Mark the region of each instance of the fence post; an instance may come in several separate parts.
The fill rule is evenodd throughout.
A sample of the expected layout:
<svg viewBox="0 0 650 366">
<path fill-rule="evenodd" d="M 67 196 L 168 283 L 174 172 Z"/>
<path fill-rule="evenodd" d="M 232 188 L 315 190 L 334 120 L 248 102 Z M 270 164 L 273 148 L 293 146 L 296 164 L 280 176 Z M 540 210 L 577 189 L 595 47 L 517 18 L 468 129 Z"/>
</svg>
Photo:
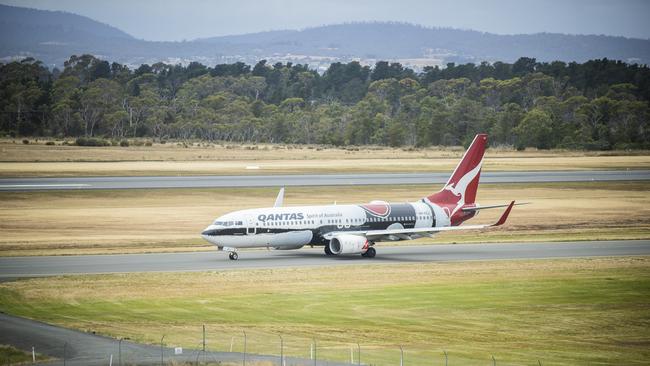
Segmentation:
<svg viewBox="0 0 650 366">
<path fill-rule="evenodd" d="M 203 344 L 202 351 L 204 352 L 206 351 L 205 347 L 206 349 L 206 337 L 205 324 L 203 324 Z"/>
<path fill-rule="evenodd" d="M 244 331 L 242 331 L 244 336 L 244 344 L 243 361 L 243 366 L 247 365 L 246 364 L 246 360 L 247 344 L 247 339 L 246 332 Z"/>
<path fill-rule="evenodd" d="M 360 366 L 361 364 L 361 350 L 360 345 L 361 344 L 357 343 L 358 353 L 358 365 Z"/>
<path fill-rule="evenodd" d="M 35 348 L 36 347 L 32 346 L 32 363 L 35 363 Z"/>
<path fill-rule="evenodd" d="M 120 338 L 118 344 L 118 360 L 119 366 L 122 366 L 121 355 L 121 344 L 123 340 L 123 338 Z"/>
<path fill-rule="evenodd" d="M 316 340 L 317 339 L 313 338 L 313 342 L 314 358 L 314 366 L 318 365 L 317 364 L 317 345 Z"/>
<path fill-rule="evenodd" d="M 280 366 L 283 366 L 284 362 L 283 353 L 283 338 L 279 333 L 280 343 Z"/>
<path fill-rule="evenodd" d="M 161 352 L 161 366 L 165 365 L 164 364 L 164 356 L 163 341 L 165 337 L 165 335 L 163 335 L 160 342 Z"/>
<path fill-rule="evenodd" d="M 65 342 L 63 348 L 63 365 L 66 366 L 66 354 L 67 346 L 67 342 Z"/>
<path fill-rule="evenodd" d="M 496 361 L 493 355 L 492 356 L 493 366 L 496 366 Z"/>
</svg>

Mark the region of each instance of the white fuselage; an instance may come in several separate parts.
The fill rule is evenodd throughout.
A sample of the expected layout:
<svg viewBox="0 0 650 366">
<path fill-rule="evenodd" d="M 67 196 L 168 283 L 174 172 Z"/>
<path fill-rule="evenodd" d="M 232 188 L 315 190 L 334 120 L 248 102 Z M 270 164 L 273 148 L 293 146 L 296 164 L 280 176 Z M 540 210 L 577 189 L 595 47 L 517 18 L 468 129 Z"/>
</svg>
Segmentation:
<svg viewBox="0 0 650 366">
<path fill-rule="evenodd" d="M 221 248 L 242 248 L 265 247 L 280 249 L 296 249 L 306 245 L 325 245 L 326 241 L 323 237 L 329 233 L 362 230 L 375 230 L 450 226 L 450 219 L 441 207 L 430 202 L 420 201 L 412 203 L 397 203 L 390 204 L 380 201 L 375 201 L 368 204 L 358 205 L 340 205 L 276 207 L 243 210 L 230 213 L 218 218 L 202 232 L 202 237 L 209 242 Z M 387 240 L 401 240 L 405 238 L 395 237 Z"/>
</svg>

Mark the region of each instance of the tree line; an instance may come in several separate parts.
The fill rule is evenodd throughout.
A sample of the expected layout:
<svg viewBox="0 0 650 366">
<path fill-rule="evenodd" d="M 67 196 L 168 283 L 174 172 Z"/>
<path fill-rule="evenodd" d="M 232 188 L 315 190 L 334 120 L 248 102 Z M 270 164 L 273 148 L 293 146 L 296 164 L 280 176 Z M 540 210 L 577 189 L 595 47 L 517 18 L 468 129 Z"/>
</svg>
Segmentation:
<svg viewBox="0 0 650 366">
<path fill-rule="evenodd" d="M 217 141 L 358 145 L 374 144 L 396 146 L 466 145 L 478 131 L 490 133 L 492 145 L 506 145 L 516 147 L 591 149 L 650 149 L 650 70 L 647 66 L 603 59 L 583 63 L 543 62 L 524 57 L 513 63 L 449 64 L 444 67 L 427 67 L 419 74 L 397 62 L 379 61 L 372 68 L 356 62 L 332 63 L 322 75 L 304 65 L 288 63 L 268 64 L 265 59 L 252 66 L 239 62 L 209 67 L 193 61 L 187 65 L 144 64 L 134 70 L 115 62 L 110 63 L 90 55 L 71 56 L 62 69 L 50 70 L 40 62 L 30 58 L 0 65 L 0 133 L 6 136 L 101 137 L 119 140 L 134 137 L 147 137 L 157 139 L 199 139 Z"/>
</svg>

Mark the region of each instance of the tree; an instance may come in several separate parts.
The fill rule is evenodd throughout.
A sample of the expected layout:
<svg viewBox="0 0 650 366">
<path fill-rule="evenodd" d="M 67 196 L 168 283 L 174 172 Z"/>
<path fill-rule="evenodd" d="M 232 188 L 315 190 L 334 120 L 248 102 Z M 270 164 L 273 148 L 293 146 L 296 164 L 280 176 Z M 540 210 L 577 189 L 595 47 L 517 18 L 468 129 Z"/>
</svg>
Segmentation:
<svg viewBox="0 0 650 366">
<path fill-rule="evenodd" d="M 476 132 L 490 132 L 492 143 L 543 148 L 558 147 L 591 149 L 632 148 L 650 148 L 650 67 L 605 59 L 591 60 L 584 63 L 540 62 L 524 56 L 514 63 L 448 63 L 446 67 L 428 66 L 418 75 L 398 62 L 378 61 L 374 68 L 355 62 L 331 64 L 322 75 L 303 64 L 260 61 L 252 68 L 242 62 L 215 65 L 211 68 L 194 61 L 187 65 L 159 63 L 141 65 L 133 71 L 117 62 L 109 63 L 90 55 L 73 55 L 65 64 L 64 70 L 49 70 L 32 57 L 0 65 L 0 131 L 6 135 L 87 136 L 143 136 L 256 142 L 261 141 L 300 143 L 410 145 L 415 146 L 468 144 Z"/>
<path fill-rule="evenodd" d="M 89 84 L 87 89 L 82 94 L 80 100 L 80 105 L 81 109 L 80 114 L 84 129 L 84 136 L 89 137 L 94 136 L 98 125 L 101 132 L 106 132 L 102 129 L 109 127 L 101 125 L 104 120 L 104 116 L 114 112 L 122 106 L 121 102 L 123 95 L 122 89 L 116 82 L 106 79 L 97 79 Z"/>
<path fill-rule="evenodd" d="M 518 126 L 513 129 L 514 134 L 517 136 L 517 148 L 523 148 L 529 146 L 535 147 L 539 149 L 548 149 L 554 146 L 552 139 L 551 141 L 552 131 L 552 121 L 550 116 L 544 111 L 535 108 L 528 112 Z"/>
<path fill-rule="evenodd" d="M 92 55 L 84 54 L 80 56 L 72 55 L 70 59 L 64 62 L 64 71 L 62 72 L 62 76 L 76 76 L 81 82 L 84 85 L 100 78 L 107 78 L 111 77 L 111 67 L 107 61 L 101 60 Z"/>
<path fill-rule="evenodd" d="M 504 106 L 497 114 L 495 123 L 490 130 L 490 139 L 492 145 L 506 144 L 507 145 L 513 145 L 514 143 L 513 129 L 519 125 L 525 114 L 522 108 L 518 104 L 510 103 Z"/>
<path fill-rule="evenodd" d="M 0 130 L 13 135 L 30 135 L 41 133 L 46 124 L 49 99 L 50 73 L 39 61 L 29 58 L 18 62 L 12 62 L 6 65 L 0 64 Z"/>
<path fill-rule="evenodd" d="M 62 77 L 55 81 L 51 94 L 52 102 L 53 100 L 52 112 L 53 116 L 50 128 L 53 135 L 70 136 L 74 136 L 81 133 L 81 126 L 79 120 L 79 103 L 80 93 L 79 86 L 81 82 L 77 76 L 68 76 Z"/>
<path fill-rule="evenodd" d="M 535 58 L 521 57 L 512 65 L 512 73 L 516 76 L 523 76 L 535 72 L 536 67 L 537 63 Z"/>
</svg>

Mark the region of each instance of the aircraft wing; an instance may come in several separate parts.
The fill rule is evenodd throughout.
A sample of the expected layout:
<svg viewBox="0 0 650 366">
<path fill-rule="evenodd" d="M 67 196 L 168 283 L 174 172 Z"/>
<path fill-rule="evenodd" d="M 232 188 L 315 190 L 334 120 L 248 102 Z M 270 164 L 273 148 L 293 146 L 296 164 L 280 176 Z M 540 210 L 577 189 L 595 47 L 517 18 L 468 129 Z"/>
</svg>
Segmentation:
<svg viewBox="0 0 650 366">
<path fill-rule="evenodd" d="M 446 231 L 469 230 L 474 230 L 503 225 L 506 221 L 510 212 L 515 204 L 515 201 L 512 201 L 497 222 L 492 224 L 459 226 L 437 227 L 432 227 L 401 229 L 372 230 L 358 231 L 345 231 L 331 232 L 324 235 L 324 238 L 328 240 L 337 235 L 354 235 L 363 236 L 370 240 L 391 239 L 391 238 L 404 239 L 411 239 L 411 235 L 427 236 L 427 234 L 432 234 Z"/>
</svg>

